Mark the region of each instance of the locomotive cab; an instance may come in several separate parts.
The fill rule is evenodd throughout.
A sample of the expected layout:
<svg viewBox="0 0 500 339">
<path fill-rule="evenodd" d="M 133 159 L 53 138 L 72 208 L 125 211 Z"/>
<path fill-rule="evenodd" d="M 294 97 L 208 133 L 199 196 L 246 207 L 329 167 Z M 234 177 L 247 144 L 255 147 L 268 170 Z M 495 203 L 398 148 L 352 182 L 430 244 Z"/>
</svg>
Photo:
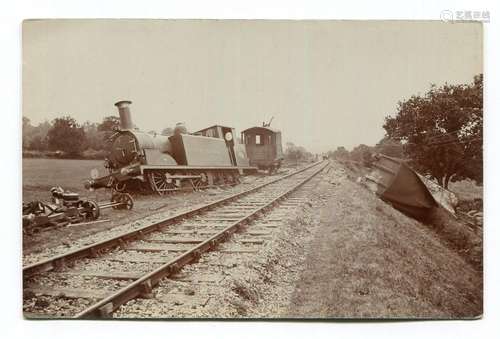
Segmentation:
<svg viewBox="0 0 500 339">
<path fill-rule="evenodd" d="M 216 125 L 200 130 L 192 134 L 202 136 L 222 139 L 225 141 L 231 163 L 234 166 L 249 166 L 249 163 L 245 149 L 243 145 L 235 139 L 235 129 L 231 127 L 219 125 Z"/>
<path fill-rule="evenodd" d="M 253 127 L 243 131 L 242 134 L 242 138 L 250 162 L 250 166 L 254 166 L 260 169 L 267 170 L 271 172 L 279 168 L 283 159 L 283 154 L 281 140 L 281 131 L 273 129 L 267 126 L 262 127 Z"/>
</svg>

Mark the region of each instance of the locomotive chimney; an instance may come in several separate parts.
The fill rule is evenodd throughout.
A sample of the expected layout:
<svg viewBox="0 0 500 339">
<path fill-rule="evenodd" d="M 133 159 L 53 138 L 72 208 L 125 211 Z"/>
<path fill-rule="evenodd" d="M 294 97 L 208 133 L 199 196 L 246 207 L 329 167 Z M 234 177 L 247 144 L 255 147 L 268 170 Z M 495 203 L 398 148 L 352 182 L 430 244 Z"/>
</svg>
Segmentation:
<svg viewBox="0 0 500 339">
<path fill-rule="evenodd" d="M 130 112 L 129 105 L 133 102 L 125 100 L 124 100 L 116 103 L 115 104 L 115 105 L 118 109 L 120 117 L 120 128 L 123 129 L 133 129 L 133 125 Z"/>
</svg>

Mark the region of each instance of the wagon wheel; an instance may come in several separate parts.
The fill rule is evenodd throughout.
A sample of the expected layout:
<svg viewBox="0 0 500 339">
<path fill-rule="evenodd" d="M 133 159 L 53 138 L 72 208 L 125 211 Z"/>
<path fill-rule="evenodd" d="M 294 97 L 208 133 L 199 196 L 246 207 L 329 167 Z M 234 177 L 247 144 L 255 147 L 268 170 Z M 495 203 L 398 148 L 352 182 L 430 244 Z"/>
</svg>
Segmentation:
<svg viewBox="0 0 500 339">
<path fill-rule="evenodd" d="M 163 195 L 169 192 L 174 191 L 178 189 L 176 186 L 175 181 L 168 172 L 163 173 L 158 171 L 153 171 L 148 173 L 148 177 L 152 190 L 160 195 Z"/>
<path fill-rule="evenodd" d="M 118 193 L 113 195 L 111 198 L 111 203 L 120 203 L 120 205 L 113 206 L 113 209 L 124 209 L 131 210 L 133 207 L 134 203 L 133 199 L 131 195 L 127 193 Z"/>
<path fill-rule="evenodd" d="M 91 200 L 87 200 L 87 201 L 82 202 L 81 206 L 84 209 L 82 214 L 86 220 L 95 220 L 99 218 L 100 214 L 100 209 L 98 205 L 95 201 Z"/>
<path fill-rule="evenodd" d="M 121 182 L 117 181 L 114 185 L 114 190 L 118 192 L 125 192 L 126 190 L 126 182 Z"/>
<path fill-rule="evenodd" d="M 28 234 L 36 234 L 40 233 L 42 228 L 40 227 L 34 226 L 36 227 L 34 227 L 30 229 Z"/>
<path fill-rule="evenodd" d="M 202 173 L 199 174 L 200 178 L 195 179 L 191 179 L 191 184 L 194 190 L 196 191 L 205 187 L 208 185 L 208 178 L 206 174 L 202 172 Z"/>
</svg>

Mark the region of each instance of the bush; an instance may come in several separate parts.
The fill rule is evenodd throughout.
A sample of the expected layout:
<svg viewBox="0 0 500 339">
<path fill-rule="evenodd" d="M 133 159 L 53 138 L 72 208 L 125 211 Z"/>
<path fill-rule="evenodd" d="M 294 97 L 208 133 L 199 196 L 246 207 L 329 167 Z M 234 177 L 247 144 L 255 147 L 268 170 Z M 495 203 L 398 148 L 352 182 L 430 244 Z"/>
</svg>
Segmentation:
<svg viewBox="0 0 500 339">
<path fill-rule="evenodd" d="M 107 155 L 107 151 L 101 150 L 87 149 L 80 154 L 68 153 L 61 151 L 45 151 L 27 150 L 23 150 L 22 155 L 23 158 L 44 158 L 67 159 L 75 159 L 98 160 L 103 160 Z"/>
<path fill-rule="evenodd" d="M 100 150 L 88 149 L 83 152 L 82 153 L 82 158 L 92 160 L 99 160 L 103 159 L 107 156 L 107 152 L 104 150 Z"/>
<path fill-rule="evenodd" d="M 22 157 L 25 158 L 44 158 L 46 157 L 45 153 L 41 151 L 31 150 L 23 150 L 22 153 Z"/>
</svg>

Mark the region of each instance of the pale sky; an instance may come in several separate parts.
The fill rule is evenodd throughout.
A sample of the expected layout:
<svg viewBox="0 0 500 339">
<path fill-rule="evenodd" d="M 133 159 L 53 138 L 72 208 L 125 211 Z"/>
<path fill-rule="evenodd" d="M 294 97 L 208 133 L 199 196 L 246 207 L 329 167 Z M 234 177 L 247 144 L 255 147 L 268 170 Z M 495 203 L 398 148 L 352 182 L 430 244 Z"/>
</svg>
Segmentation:
<svg viewBox="0 0 500 339">
<path fill-rule="evenodd" d="M 113 103 L 125 99 L 133 101 L 131 108 L 134 123 L 143 130 L 160 130 L 182 120 L 191 132 L 215 124 L 233 126 L 239 131 L 275 117 L 271 126 L 282 130 L 284 142 L 291 141 L 314 152 L 323 152 L 341 146 L 351 148 L 361 143 L 373 145 L 384 136 L 382 125 L 387 114 L 394 114 L 398 101 L 426 91 L 431 83 L 468 83 L 483 69 L 482 26 L 478 23 L 447 23 L 435 21 L 326 21 L 179 20 L 30 20 L 23 23 L 23 115 L 31 119 L 34 124 L 68 114 L 80 122 L 89 121 L 100 122 L 105 115 L 118 115 Z"/>
</svg>

